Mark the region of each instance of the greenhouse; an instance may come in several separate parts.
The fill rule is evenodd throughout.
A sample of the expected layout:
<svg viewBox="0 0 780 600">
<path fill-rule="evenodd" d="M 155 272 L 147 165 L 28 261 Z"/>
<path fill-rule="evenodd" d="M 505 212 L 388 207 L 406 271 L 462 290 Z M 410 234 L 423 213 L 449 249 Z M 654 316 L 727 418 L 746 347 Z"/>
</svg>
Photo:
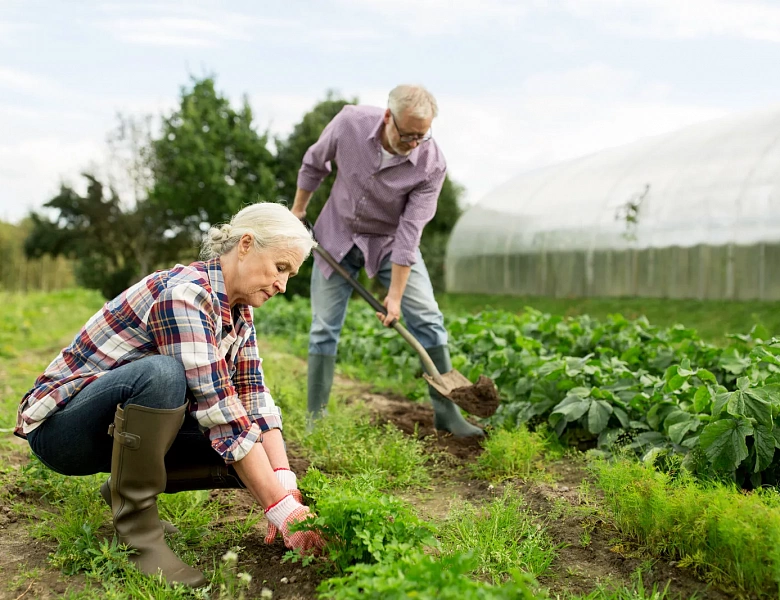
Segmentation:
<svg viewBox="0 0 780 600">
<path fill-rule="evenodd" d="M 453 231 L 447 248 L 446 277 L 448 291 L 564 297 L 623 296 L 711 299 L 780 299 L 780 106 L 767 110 L 711 121 L 522 174 L 493 191 L 464 213 Z"/>
</svg>

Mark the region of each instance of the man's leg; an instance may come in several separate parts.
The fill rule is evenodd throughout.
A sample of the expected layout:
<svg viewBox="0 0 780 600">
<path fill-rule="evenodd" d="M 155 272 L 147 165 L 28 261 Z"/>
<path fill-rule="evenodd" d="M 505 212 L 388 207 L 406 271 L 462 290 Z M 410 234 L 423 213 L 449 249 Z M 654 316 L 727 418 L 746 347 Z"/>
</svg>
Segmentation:
<svg viewBox="0 0 780 600">
<path fill-rule="evenodd" d="M 443 374 L 452 370 L 448 345 L 447 331 L 444 327 L 444 319 L 436 301 L 426 266 L 418 249 L 417 261 L 412 267 L 401 305 L 405 322 L 410 332 L 425 348 L 439 372 Z M 483 430 L 468 423 L 463 417 L 458 406 L 437 392 L 433 387 L 429 386 L 429 392 L 435 415 L 434 424 L 436 429 L 450 432 L 457 437 L 480 436 L 484 435 Z M 392 265 L 388 257 L 383 263 L 379 273 L 380 281 L 389 288 Z"/>
<path fill-rule="evenodd" d="M 334 376 L 338 341 L 346 317 L 348 302 L 353 288 L 339 274 L 333 273 L 327 280 L 315 262 L 312 270 L 311 291 L 312 322 L 310 331 L 308 365 L 308 392 L 307 407 L 310 419 L 308 428 L 311 428 L 314 420 L 322 416 L 327 405 Z M 363 255 L 357 247 L 353 247 L 340 264 L 354 277 L 363 265 Z"/>
</svg>

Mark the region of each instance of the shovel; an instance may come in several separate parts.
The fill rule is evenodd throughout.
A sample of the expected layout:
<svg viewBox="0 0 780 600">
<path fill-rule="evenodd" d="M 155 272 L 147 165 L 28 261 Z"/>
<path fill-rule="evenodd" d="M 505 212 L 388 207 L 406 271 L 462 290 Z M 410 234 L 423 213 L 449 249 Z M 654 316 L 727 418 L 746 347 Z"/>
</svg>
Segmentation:
<svg viewBox="0 0 780 600">
<path fill-rule="evenodd" d="M 486 376 L 480 376 L 477 383 L 473 384 L 457 370 L 452 370 L 446 373 L 439 373 L 428 353 L 415 337 L 396 319 L 390 324 L 420 356 L 425 370 L 423 377 L 434 389 L 469 413 L 479 417 L 489 417 L 495 413 L 500 401 L 494 382 Z M 378 312 L 387 315 L 387 309 L 367 290 L 350 275 L 325 249 L 318 245 L 314 250 L 340 275 Z"/>
</svg>

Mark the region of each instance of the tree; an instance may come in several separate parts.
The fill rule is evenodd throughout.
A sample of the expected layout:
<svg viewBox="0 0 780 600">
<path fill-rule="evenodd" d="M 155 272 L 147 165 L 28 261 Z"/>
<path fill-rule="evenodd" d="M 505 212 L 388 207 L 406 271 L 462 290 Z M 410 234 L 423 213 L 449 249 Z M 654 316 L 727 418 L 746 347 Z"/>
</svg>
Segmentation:
<svg viewBox="0 0 780 600">
<path fill-rule="evenodd" d="M 259 134 L 252 126 L 253 116 L 246 97 L 240 110 L 233 109 L 227 99 L 216 92 L 213 78 L 206 78 L 201 80 L 193 79 L 191 89 L 182 88 L 180 107 L 163 119 L 161 136 L 152 142 L 152 171 L 154 183 L 150 193 L 150 202 L 161 209 L 171 234 L 188 234 L 193 241 L 199 240 L 207 226 L 227 221 L 246 204 L 276 200 L 275 159 L 267 147 L 267 134 Z"/>
<path fill-rule="evenodd" d="M 276 139 L 277 157 L 277 183 L 279 191 L 279 199 L 291 208 L 297 186 L 297 177 L 304 155 L 310 146 L 318 140 L 323 130 L 346 104 L 357 104 L 357 98 L 349 100 L 340 97 L 332 90 L 327 92 L 326 98 L 313 107 L 294 128 L 286 140 Z M 315 222 L 330 194 L 337 168 L 334 164 L 333 172 L 320 186 L 313 195 L 307 210 L 308 220 Z M 312 264 L 311 259 L 303 264 L 297 277 L 288 281 L 288 297 L 296 294 L 308 297 L 309 293 Z"/>
<path fill-rule="evenodd" d="M 139 266 L 133 251 L 133 240 L 138 231 L 133 218 L 123 212 L 119 197 L 113 189 L 106 190 L 101 182 L 92 174 L 82 173 L 87 180 L 87 192 L 83 197 L 70 187 L 62 185 L 59 194 L 47 202 L 44 207 L 56 212 L 56 216 L 52 219 L 40 213 L 31 213 L 32 229 L 25 241 L 25 254 L 30 258 L 38 258 L 46 254 L 53 256 L 62 255 L 76 260 L 75 275 L 78 283 L 89 288 L 98 289 L 109 299 L 127 288 L 138 274 Z"/>
<path fill-rule="evenodd" d="M 445 291 L 445 268 L 446 247 L 451 232 L 463 212 L 460 203 L 464 190 L 463 186 L 455 182 L 447 176 L 444 183 L 438 199 L 436 215 L 425 227 L 421 241 L 420 247 L 435 291 Z"/>
</svg>

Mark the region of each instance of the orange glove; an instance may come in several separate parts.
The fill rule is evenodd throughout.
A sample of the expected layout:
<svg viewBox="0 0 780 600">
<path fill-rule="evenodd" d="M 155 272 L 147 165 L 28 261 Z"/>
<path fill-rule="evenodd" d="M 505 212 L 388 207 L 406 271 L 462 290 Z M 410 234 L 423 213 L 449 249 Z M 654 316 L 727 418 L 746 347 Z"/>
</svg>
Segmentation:
<svg viewBox="0 0 780 600">
<path fill-rule="evenodd" d="M 285 546 L 290 549 L 297 549 L 303 554 L 318 555 L 325 546 L 325 541 L 317 531 L 302 531 L 290 532 L 289 527 L 294 523 L 302 521 L 314 516 L 307 507 L 295 500 L 292 495 L 289 494 L 265 510 L 265 514 L 269 522 L 269 531 L 271 525 L 281 532 L 284 540 Z"/>
<path fill-rule="evenodd" d="M 286 468 L 277 468 L 274 471 L 280 484 L 289 492 L 298 503 L 303 504 L 303 499 L 300 491 L 297 487 L 297 478 L 294 472 Z M 269 521 L 266 538 L 264 540 L 266 544 L 272 544 L 277 536 L 278 530 L 276 526 Z"/>
</svg>

